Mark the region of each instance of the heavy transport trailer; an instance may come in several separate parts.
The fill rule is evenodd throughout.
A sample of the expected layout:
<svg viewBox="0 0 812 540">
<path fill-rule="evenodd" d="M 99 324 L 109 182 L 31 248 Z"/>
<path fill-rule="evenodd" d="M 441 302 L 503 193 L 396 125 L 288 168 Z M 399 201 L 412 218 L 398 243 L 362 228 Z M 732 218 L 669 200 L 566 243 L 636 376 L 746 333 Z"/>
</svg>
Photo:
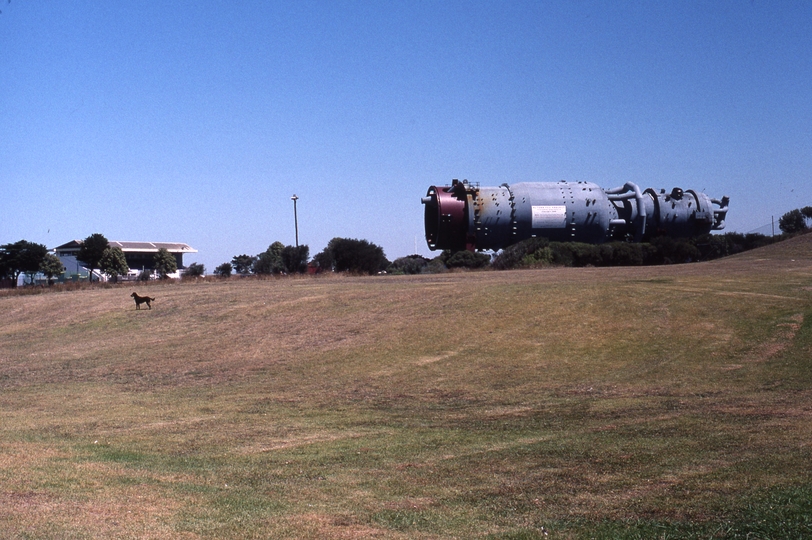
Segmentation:
<svg viewBox="0 0 812 540">
<path fill-rule="evenodd" d="M 453 180 L 450 186 L 431 186 L 422 201 L 425 207 L 425 235 L 430 250 L 498 250 L 532 237 L 545 237 L 552 241 L 571 241 L 597 244 L 615 240 L 642 242 L 657 236 L 680 238 L 691 237 L 723 229 L 730 198 L 712 199 L 702 192 L 674 188 L 669 192 L 649 188 L 642 191 L 636 183 L 628 182 L 621 187 L 605 190 L 590 182 L 551 182 L 504 184 L 498 187 L 483 187 L 467 181 Z"/>
</svg>

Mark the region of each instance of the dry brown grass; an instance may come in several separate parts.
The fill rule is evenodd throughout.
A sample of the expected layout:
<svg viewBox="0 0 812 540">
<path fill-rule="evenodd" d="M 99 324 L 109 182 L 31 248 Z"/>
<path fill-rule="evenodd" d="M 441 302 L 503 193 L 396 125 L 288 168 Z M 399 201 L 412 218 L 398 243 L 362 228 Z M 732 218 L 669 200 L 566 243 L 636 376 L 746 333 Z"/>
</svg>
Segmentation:
<svg viewBox="0 0 812 540">
<path fill-rule="evenodd" d="M 337 277 L 181 282 L 142 289 L 157 299 L 152 310 L 136 311 L 127 286 L 0 298 L 4 321 L 0 334 L 0 537 L 161 538 L 256 537 L 341 538 L 542 537 L 542 526 L 555 537 L 594 536 L 596 524 L 648 520 L 663 524 L 722 523 L 762 492 L 810 483 L 812 442 L 810 356 L 812 304 L 812 235 L 713 263 L 648 268 L 566 269 L 369 278 Z"/>
</svg>

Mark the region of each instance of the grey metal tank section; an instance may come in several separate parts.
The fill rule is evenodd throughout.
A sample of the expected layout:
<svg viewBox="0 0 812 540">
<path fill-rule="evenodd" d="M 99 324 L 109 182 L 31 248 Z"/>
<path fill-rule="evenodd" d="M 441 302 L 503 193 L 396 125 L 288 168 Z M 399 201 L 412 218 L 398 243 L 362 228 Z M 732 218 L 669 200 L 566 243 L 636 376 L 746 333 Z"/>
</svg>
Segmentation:
<svg viewBox="0 0 812 540">
<path fill-rule="evenodd" d="M 647 189 L 643 191 L 631 181 L 620 187 L 606 190 L 590 182 L 554 182 L 503 184 L 498 187 L 484 187 L 454 180 L 450 186 L 431 186 L 424 198 L 426 239 L 430 249 L 465 249 L 498 250 L 531 237 L 544 237 L 553 241 L 599 243 L 615 240 L 642 241 L 657 236 L 688 237 L 723 229 L 729 198 L 711 199 L 703 193 L 675 188 L 669 193 Z"/>
</svg>

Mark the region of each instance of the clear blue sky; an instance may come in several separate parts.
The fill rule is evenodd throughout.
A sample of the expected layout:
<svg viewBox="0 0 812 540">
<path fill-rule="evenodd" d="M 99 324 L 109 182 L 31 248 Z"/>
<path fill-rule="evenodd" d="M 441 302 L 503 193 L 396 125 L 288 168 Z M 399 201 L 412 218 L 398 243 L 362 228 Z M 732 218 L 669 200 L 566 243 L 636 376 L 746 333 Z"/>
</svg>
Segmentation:
<svg viewBox="0 0 812 540">
<path fill-rule="evenodd" d="M 179 2 L 0 0 L 0 244 L 25 239 L 51 247 L 98 232 L 113 240 L 184 241 L 200 251 L 183 262 L 202 262 L 209 272 L 235 255 L 262 253 L 273 241 L 294 244 L 293 194 L 298 194 L 299 238 L 315 256 L 332 237 L 363 238 L 382 246 L 390 260 L 415 252 L 431 256 L 425 244 L 420 200 L 429 186 L 465 178 L 487 186 L 524 181 L 590 181 L 608 189 L 632 180 L 642 187 L 697 189 L 713 197 L 731 196 L 728 231 L 749 232 L 795 208 L 812 204 L 812 3 L 753 0 L 689 2 L 479 1 L 197 1 Z"/>
</svg>

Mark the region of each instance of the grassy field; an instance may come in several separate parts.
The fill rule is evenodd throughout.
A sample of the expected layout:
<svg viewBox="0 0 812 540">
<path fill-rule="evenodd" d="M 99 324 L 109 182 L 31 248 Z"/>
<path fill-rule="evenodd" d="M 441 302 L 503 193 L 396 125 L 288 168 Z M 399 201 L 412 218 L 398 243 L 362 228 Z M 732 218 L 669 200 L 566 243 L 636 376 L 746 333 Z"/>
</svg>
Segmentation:
<svg viewBox="0 0 812 540">
<path fill-rule="evenodd" d="M 136 289 L 156 298 L 152 310 L 135 311 L 130 286 L 0 297 L 0 538 L 481 538 L 490 539 L 585 538 L 812 538 L 812 234 L 735 257 L 710 263 L 650 268 L 537 270 L 371 278 L 330 277 L 159 284 Z"/>
</svg>

